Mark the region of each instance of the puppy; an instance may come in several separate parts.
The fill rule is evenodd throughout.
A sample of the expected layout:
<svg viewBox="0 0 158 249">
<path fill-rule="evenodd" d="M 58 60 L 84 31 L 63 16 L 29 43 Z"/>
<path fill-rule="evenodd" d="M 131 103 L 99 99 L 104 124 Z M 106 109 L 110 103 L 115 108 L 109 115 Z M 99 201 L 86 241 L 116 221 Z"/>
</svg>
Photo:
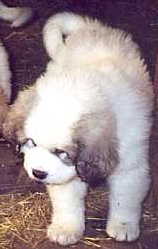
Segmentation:
<svg viewBox="0 0 158 249">
<path fill-rule="evenodd" d="M 22 145 L 21 149 L 24 154 L 24 167 L 31 178 L 46 184 L 53 208 L 52 222 L 47 231 L 49 239 L 62 245 L 67 245 L 75 243 L 82 237 L 85 229 L 85 210 L 84 201 L 87 191 L 87 183 L 95 182 L 98 175 L 108 179 L 109 187 L 109 211 L 106 232 L 118 241 L 132 241 L 137 239 L 140 233 L 139 225 L 141 217 L 141 207 L 149 188 L 150 182 L 148 156 L 149 138 L 152 121 L 151 116 L 153 104 L 153 96 L 152 85 L 144 61 L 141 57 L 138 46 L 132 40 L 131 36 L 120 30 L 112 28 L 102 24 L 98 21 L 68 13 L 62 13 L 49 18 L 43 30 L 44 44 L 50 57 L 45 73 L 36 81 L 34 85 L 21 92 L 8 113 L 3 127 L 3 131 L 6 137 L 17 139 Z"/>
</svg>

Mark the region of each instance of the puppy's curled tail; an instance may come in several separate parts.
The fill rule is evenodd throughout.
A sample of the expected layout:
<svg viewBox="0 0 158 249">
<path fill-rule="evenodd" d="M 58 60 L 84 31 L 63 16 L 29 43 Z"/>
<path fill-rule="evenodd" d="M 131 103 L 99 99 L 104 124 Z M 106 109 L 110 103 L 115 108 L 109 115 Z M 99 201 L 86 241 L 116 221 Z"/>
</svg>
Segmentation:
<svg viewBox="0 0 158 249">
<path fill-rule="evenodd" d="M 27 22 L 29 20 L 30 20 L 33 14 L 31 8 L 27 7 L 9 7 L 5 5 L 1 0 L 0 2 L 0 18 L 6 21 L 7 21 L 11 22 L 11 26 L 13 27 L 17 27 L 21 26 Z"/>
<path fill-rule="evenodd" d="M 72 34 L 74 32 L 75 32 L 81 28 L 85 25 L 85 19 L 82 17 L 75 14 L 70 13 L 66 12 L 64 12 L 55 15 L 49 18 L 47 22 L 44 27 L 43 32 L 43 36 L 44 44 L 48 53 L 48 54 L 51 58 L 55 59 L 58 52 L 61 49 L 65 46 L 64 40 L 64 36 L 65 37 Z"/>
</svg>

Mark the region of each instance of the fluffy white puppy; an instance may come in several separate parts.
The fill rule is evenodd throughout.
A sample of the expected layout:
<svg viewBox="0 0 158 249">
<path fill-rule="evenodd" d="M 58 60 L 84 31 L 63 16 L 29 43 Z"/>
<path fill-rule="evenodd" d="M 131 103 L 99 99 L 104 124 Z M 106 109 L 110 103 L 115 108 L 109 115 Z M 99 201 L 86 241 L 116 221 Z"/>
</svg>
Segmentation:
<svg viewBox="0 0 158 249">
<path fill-rule="evenodd" d="M 52 222 L 48 229 L 48 236 L 51 240 L 63 245 L 73 244 L 81 238 L 85 230 L 84 211 L 84 201 L 87 187 L 85 182 L 81 181 L 82 178 L 89 183 L 94 182 L 99 175 L 103 178 L 108 177 L 110 195 L 109 196 L 109 212 L 106 230 L 109 235 L 119 241 L 132 241 L 137 239 L 140 232 L 139 225 L 141 217 L 141 206 L 148 191 L 150 183 L 148 153 L 150 130 L 152 122 L 151 117 L 153 102 L 152 86 L 144 61 L 141 57 L 138 47 L 132 40 L 131 36 L 120 30 L 103 25 L 100 22 L 68 13 L 62 13 L 50 18 L 43 29 L 44 43 L 51 60 L 48 64 L 46 71 L 36 82 L 33 86 L 21 92 L 8 113 L 4 126 L 4 133 L 7 137 L 16 138 L 23 144 L 22 149 L 24 153 L 24 166 L 31 178 L 48 184 L 48 190 L 53 206 Z M 75 167 L 81 177 L 77 176 Z"/>
</svg>

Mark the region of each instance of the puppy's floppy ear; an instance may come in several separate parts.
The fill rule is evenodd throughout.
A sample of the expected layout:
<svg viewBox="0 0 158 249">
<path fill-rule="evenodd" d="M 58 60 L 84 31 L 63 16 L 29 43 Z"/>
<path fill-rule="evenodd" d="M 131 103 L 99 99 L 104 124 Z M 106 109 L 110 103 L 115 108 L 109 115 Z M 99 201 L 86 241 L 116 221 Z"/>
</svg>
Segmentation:
<svg viewBox="0 0 158 249">
<path fill-rule="evenodd" d="M 79 176 L 83 181 L 87 182 L 90 186 L 95 187 L 100 184 L 104 182 L 107 174 L 107 173 L 105 169 L 105 158 L 103 153 L 101 153 L 101 151 L 93 147 L 89 148 L 88 146 L 81 145 L 80 150 L 79 148 L 78 154 L 75 165 L 76 165 L 76 170 Z"/>
<path fill-rule="evenodd" d="M 86 182 L 91 186 L 94 187 L 103 183 L 108 175 L 110 175 L 116 165 L 117 165 L 118 161 L 118 155 L 115 147 L 114 147 L 112 143 L 110 147 L 110 144 L 109 147 L 103 146 L 105 147 L 100 147 L 95 145 L 91 146 L 87 146 L 81 145 L 79 150 L 75 165 L 76 165 L 76 170 L 81 179 Z"/>
</svg>

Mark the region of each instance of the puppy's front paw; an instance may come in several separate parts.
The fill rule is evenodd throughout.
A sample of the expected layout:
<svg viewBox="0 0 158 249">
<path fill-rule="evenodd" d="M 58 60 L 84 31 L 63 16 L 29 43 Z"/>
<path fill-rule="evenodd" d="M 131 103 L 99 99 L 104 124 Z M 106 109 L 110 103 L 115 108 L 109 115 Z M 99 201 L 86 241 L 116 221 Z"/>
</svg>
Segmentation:
<svg viewBox="0 0 158 249">
<path fill-rule="evenodd" d="M 47 235 L 51 242 L 59 243 L 59 244 L 64 246 L 72 244 L 74 244 L 79 241 L 82 237 L 83 235 L 84 229 L 77 227 L 76 229 L 75 225 L 68 224 L 62 225 L 55 224 L 51 223 L 53 224 L 49 225 L 47 232 Z"/>
<path fill-rule="evenodd" d="M 106 230 L 109 236 L 116 239 L 118 241 L 132 241 L 136 240 L 139 236 L 140 231 L 139 228 L 139 224 L 131 222 L 122 222 L 115 219 L 110 221 L 109 221 L 107 225 L 107 229 Z"/>
</svg>

